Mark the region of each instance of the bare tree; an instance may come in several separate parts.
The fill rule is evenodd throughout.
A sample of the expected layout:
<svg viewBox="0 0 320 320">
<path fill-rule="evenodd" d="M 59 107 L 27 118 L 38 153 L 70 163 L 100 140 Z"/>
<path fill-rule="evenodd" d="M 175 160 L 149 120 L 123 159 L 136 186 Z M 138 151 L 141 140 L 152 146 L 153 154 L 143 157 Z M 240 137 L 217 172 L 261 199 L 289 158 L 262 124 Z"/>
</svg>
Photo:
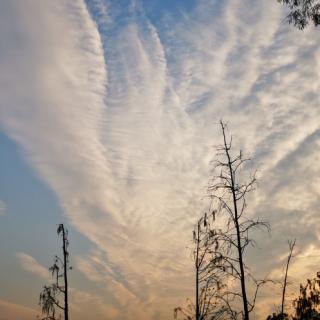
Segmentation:
<svg viewBox="0 0 320 320">
<path fill-rule="evenodd" d="M 189 299 L 188 308 L 175 308 L 175 317 L 182 316 L 185 320 L 227 319 L 236 320 L 240 318 L 249 320 L 249 314 L 254 308 L 259 288 L 268 280 L 256 280 L 244 262 L 244 252 L 248 245 L 255 243 L 250 237 L 250 231 L 254 228 L 264 227 L 269 229 L 268 223 L 258 220 L 249 219 L 245 216 L 246 202 L 246 195 L 254 189 L 256 181 L 255 174 L 251 175 L 248 182 L 242 182 L 240 172 L 249 159 L 244 158 L 241 151 L 234 156 L 232 148 L 232 139 L 227 139 L 226 126 L 221 120 L 220 124 L 222 132 L 223 144 L 217 147 L 217 158 L 214 162 L 214 172 L 208 188 L 210 199 L 210 209 L 198 221 L 193 232 L 193 238 L 194 246 L 193 255 L 195 266 L 195 300 L 193 304 Z M 247 296 L 246 282 L 248 278 L 254 289 L 250 300 Z"/>
<path fill-rule="evenodd" d="M 214 236 L 214 241 L 219 244 L 211 267 L 219 272 L 224 274 L 223 278 L 227 277 L 229 288 L 224 291 L 224 296 L 228 296 L 228 300 L 222 299 L 230 310 L 229 314 L 235 319 L 240 317 L 245 320 L 249 320 L 249 314 L 254 308 L 259 288 L 263 284 L 268 280 L 256 280 L 244 262 L 244 253 L 249 244 L 254 245 L 254 240 L 250 238 L 250 231 L 255 228 L 265 228 L 269 230 L 269 224 L 258 219 L 253 220 L 246 217 L 246 198 L 247 194 L 255 189 L 256 181 L 256 173 L 252 174 L 248 179 L 242 179 L 242 170 L 250 159 L 244 157 L 241 150 L 235 154 L 232 148 L 232 137 L 227 138 L 227 125 L 222 121 L 220 121 L 223 143 L 217 147 L 217 151 L 216 160 L 213 161 L 214 165 L 213 176 L 208 188 L 209 194 L 212 200 L 212 205 L 222 222 L 222 230 L 217 229 Z M 247 285 L 248 280 L 255 286 L 251 299 L 248 299 Z M 241 301 L 242 307 L 237 312 L 237 306 Z M 240 288 L 239 292 L 236 288 Z"/>
<path fill-rule="evenodd" d="M 58 235 L 62 237 L 62 258 L 56 255 L 54 258 L 54 263 L 49 269 L 54 279 L 54 284 L 44 286 L 39 298 L 39 303 L 42 309 L 42 313 L 44 316 L 41 320 L 49 320 L 62 319 L 60 314 L 58 319 L 56 309 L 63 311 L 64 315 L 64 320 L 69 320 L 68 288 L 68 272 L 71 268 L 69 265 L 69 255 L 68 248 L 69 244 L 68 237 L 68 231 L 63 224 L 59 224 L 57 231 Z M 63 303 L 61 303 L 60 298 L 61 294 L 63 297 Z"/>
<path fill-rule="evenodd" d="M 288 271 L 291 259 L 293 255 L 293 250 L 295 246 L 296 240 L 292 240 L 294 241 L 289 241 L 289 253 L 286 265 L 285 275 L 284 280 L 282 294 L 281 312 L 281 316 L 283 320 L 285 319 L 284 310 L 285 300 L 285 296 L 287 284 Z"/>
<path fill-rule="evenodd" d="M 193 240 L 195 244 L 195 248 L 193 254 L 195 266 L 195 285 L 196 289 L 195 306 L 195 310 L 196 320 L 201 320 L 211 318 L 218 313 L 216 309 L 217 303 L 216 298 L 219 292 L 222 288 L 222 280 L 216 272 L 212 272 L 211 264 L 214 257 L 214 253 L 212 250 L 212 238 L 210 235 L 210 221 L 206 214 L 201 218 L 199 219 L 193 232 Z"/>
<path fill-rule="evenodd" d="M 179 307 L 174 309 L 175 318 L 179 317 L 188 320 L 194 319 L 197 320 L 204 320 L 208 319 L 212 320 L 225 319 L 228 312 L 228 309 L 221 303 L 221 299 L 225 286 L 223 282 L 222 274 L 218 272 L 218 269 L 213 269 L 213 263 L 216 255 L 218 243 L 215 242 L 214 235 L 213 223 L 215 220 L 215 215 L 208 216 L 206 212 L 197 222 L 193 231 L 193 256 L 195 272 L 195 302 L 188 300 L 188 306 L 184 308 Z"/>
<path fill-rule="evenodd" d="M 278 0 L 278 2 L 282 3 L 288 6 L 290 11 L 287 17 L 289 23 L 291 23 L 296 27 L 302 30 L 311 22 L 316 26 L 320 25 L 320 0 Z"/>
<path fill-rule="evenodd" d="M 285 304 L 285 298 L 288 281 L 287 282 L 288 276 L 289 266 L 292 258 L 293 256 L 293 251 L 297 240 L 293 240 L 288 242 L 289 246 L 289 252 L 285 268 L 285 273 L 282 287 L 281 306 L 280 312 L 275 312 L 267 317 L 267 320 L 286 320 L 293 319 L 291 320 L 295 319 L 287 313 L 284 312 Z"/>
</svg>

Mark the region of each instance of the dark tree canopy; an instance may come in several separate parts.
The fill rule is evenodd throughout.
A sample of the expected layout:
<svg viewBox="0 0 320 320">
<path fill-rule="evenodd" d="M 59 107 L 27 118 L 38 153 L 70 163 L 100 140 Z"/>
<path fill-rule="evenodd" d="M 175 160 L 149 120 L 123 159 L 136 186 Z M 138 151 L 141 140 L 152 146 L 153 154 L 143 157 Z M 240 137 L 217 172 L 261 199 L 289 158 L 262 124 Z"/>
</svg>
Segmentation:
<svg viewBox="0 0 320 320">
<path fill-rule="evenodd" d="M 267 317 L 267 320 L 320 320 L 320 273 L 318 272 L 316 278 L 311 279 L 307 279 L 307 283 L 304 285 L 300 284 L 299 296 L 293 301 L 294 314 L 281 313 L 275 313 Z"/>
<path fill-rule="evenodd" d="M 318 275 L 317 278 L 311 279 L 307 279 L 307 284 L 305 285 L 300 284 L 300 293 L 297 299 L 294 300 L 294 305 L 296 312 L 296 319 L 320 319 L 320 279 Z"/>
<path fill-rule="evenodd" d="M 317 27 L 320 23 L 320 0 L 278 0 L 278 2 L 282 3 L 288 6 L 290 10 L 290 12 L 287 17 L 288 21 L 296 27 L 302 30 L 311 22 Z"/>
</svg>

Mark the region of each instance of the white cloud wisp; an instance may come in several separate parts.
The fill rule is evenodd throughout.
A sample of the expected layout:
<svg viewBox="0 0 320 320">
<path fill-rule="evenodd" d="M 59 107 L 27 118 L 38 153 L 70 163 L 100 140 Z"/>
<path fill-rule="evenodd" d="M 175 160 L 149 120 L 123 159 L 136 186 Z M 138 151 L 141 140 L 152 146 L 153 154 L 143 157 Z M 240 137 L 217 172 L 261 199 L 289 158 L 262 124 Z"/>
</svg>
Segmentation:
<svg viewBox="0 0 320 320">
<path fill-rule="evenodd" d="M 268 1 L 230 0 L 223 3 L 200 1 L 194 11 L 185 13 L 178 21 L 168 16 L 161 21 L 166 27 L 160 28 L 147 17 L 142 6 L 129 6 L 122 19 L 118 3 L 111 1 L 69 1 L 45 2 L 28 0 L 22 4 L 16 0 L 0 6 L 1 18 L 14 14 L 16 23 L 10 30 L 2 29 L 0 35 L 9 44 L 0 48 L 3 53 L 0 59 L 2 91 L 0 102 L 0 123 L 6 133 L 21 145 L 33 167 L 56 193 L 70 222 L 96 245 L 96 249 L 77 260 L 79 268 L 93 281 L 106 288 L 108 298 L 116 310 L 110 311 L 110 317 L 116 319 L 163 319 L 172 314 L 172 308 L 192 294 L 192 263 L 187 249 L 193 222 L 206 204 L 201 200 L 205 194 L 213 145 L 220 141 L 216 123 L 222 118 L 228 120 L 239 146 L 252 151 L 255 162 L 261 165 L 261 185 L 251 209 L 270 220 L 274 228 L 272 241 L 284 244 L 276 248 L 271 242 L 266 244 L 268 251 L 279 257 L 286 248 L 286 237 L 295 236 L 303 249 L 318 238 L 319 231 L 316 226 L 319 203 L 319 128 L 319 34 L 310 30 L 302 34 L 283 25 L 279 6 Z M 270 265 L 257 265 L 263 271 L 280 265 L 270 259 Z M 37 24 L 33 20 L 34 14 L 39 12 Z M 287 231 L 283 236 L 284 223 Z"/>
</svg>

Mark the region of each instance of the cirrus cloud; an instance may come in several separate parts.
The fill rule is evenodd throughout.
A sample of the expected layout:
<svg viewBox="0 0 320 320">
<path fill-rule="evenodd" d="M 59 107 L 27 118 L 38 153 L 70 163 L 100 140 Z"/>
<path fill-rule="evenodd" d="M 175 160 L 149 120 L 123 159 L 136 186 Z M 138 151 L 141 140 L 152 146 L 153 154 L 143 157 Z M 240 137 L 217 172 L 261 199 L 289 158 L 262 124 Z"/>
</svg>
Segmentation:
<svg viewBox="0 0 320 320">
<path fill-rule="evenodd" d="M 134 1 L 117 2 L 100 0 L 43 2 L 27 0 L 23 4 L 13 1 L 0 5 L 1 18 L 19 21 L 0 31 L 7 44 L 1 51 L 0 65 L 3 71 L 0 80 L 4 84 L 0 100 L 0 123 L 7 134 L 20 144 L 32 166 L 57 195 L 69 221 L 96 246 L 91 252 L 78 259 L 78 267 L 93 281 L 106 288 L 107 304 L 116 300 L 111 316 L 115 319 L 145 318 L 164 319 L 184 297 L 192 295 L 192 263 L 187 249 L 192 224 L 205 206 L 204 197 L 213 145 L 220 141 L 216 124 L 221 117 L 229 120 L 239 147 L 252 151 L 255 162 L 261 165 L 261 186 L 249 210 L 270 219 L 274 229 L 272 242 L 266 241 L 263 255 L 282 256 L 286 249 L 286 237 L 296 236 L 302 249 L 317 239 L 317 210 L 319 203 L 318 177 L 319 115 L 319 34 L 310 30 L 302 34 L 283 26 L 280 7 L 267 1 L 239 0 L 199 2 L 191 12 L 183 12 L 180 17 L 166 15 L 156 23 L 150 20 L 143 7 Z M 259 262 L 266 260 L 250 257 L 261 271 L 268 269 Z M 268 268 L 278 268 L 281 261 L 270 261 Z M 282 233 L 285 225 L 287 234 Z"/>
</svg>

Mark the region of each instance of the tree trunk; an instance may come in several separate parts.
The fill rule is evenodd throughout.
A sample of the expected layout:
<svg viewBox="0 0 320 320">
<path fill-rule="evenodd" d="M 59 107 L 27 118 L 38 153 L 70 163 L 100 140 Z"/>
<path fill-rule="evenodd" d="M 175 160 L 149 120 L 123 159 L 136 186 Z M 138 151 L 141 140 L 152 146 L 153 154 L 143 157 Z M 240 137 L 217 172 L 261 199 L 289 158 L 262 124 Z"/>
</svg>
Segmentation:
<svg viewBox="0 0 320 320">
<path fill-rule="evenodd" d="M 198 222 L 197 227 L 197 237 L 196 242 L 197 240 L 196 253 L 196 320 L 200 320 L 200 315 L 199 296 L 199 246 L 200 228 L 200 222 Z"/>
<path fill-rule="evenodd" d="M 287 261 L 285 274 L 283 288 L 282 295 L 281 312 L 281 316 L 283 320 L 284 318 L 284 309 L 285 297 L 287 282 L 287 278 L 290 261 L 292 257 L 292 253 L 295 245 L 296 240 L 292 241 L 294 242 L 289 242 L 289 253 Z"/>
<path fill-rule="evenodd" d="M 62 226 L 63 244 L 63 251 L 64 275 L 64 318 L 65 320 L 69 320 L 68 309 L 68 281 L 67 277 L 68 261 L 67 242 L 64 226 Z"/>
<path fill-rule="evenodd" d="M 241 291 L 243 304 L 244 320 L 249 320 L 249 314 L 247 297 L 246 293 L 245 280 L 244 264 L 243 262 L 242 247 L 240 234 L 239 219 L 235 189 L 235 180 L 234 171 L 232 168 L 231 157 L 230 159 L 229 148 L 226 139 L 225 133 L 225 129 L 222 123 L 221 124 L 223 133 L 225 154 L 226 153 L 228 161 L 228 165 L 231 181 L 231 188 L 232 196 L 234 211 L 234 221 L 236 229 L 237 237 L 237 247 L 239 262 L 240 271 L 240 275 Z"/>
</svg>

